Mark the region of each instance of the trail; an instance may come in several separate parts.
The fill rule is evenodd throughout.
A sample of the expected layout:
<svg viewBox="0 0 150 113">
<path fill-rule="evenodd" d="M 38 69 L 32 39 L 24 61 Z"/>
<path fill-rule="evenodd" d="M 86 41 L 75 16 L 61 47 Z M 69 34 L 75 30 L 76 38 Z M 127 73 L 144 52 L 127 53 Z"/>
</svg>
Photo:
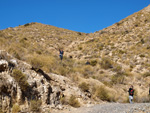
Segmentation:
<svg viewBox="0 0 150 113">
<path fill-rule="evenodd" d="M 109 103 L 107 104 L 96 105 L 89 107 L 87 107 L 75 108 L 63 111 L 60 112 L 62 113 L 150 113 L 150 103 L 136 103 L 132 104 L 124 103 Z"/>
</svg>

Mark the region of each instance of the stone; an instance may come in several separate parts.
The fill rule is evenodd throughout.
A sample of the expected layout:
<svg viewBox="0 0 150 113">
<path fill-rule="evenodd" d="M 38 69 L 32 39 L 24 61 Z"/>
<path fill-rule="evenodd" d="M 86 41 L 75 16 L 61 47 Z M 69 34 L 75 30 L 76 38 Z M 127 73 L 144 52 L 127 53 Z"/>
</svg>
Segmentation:
<svg viewBox="0 0 150 113">
<path fill-rule="evenodd" d="M 8 68 L 8 62 L 5 60 L 0 60 L 0 72 L 3 72 L 7 70 Z"/>
</svg>

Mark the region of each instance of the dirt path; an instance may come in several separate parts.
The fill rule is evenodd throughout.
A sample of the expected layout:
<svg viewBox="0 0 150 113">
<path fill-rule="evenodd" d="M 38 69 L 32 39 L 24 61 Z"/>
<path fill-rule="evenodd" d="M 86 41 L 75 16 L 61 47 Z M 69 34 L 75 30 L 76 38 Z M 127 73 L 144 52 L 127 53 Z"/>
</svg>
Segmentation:
<svg viewBox="0 0 150 113">
<path fill-rule="evenodd" d="M 90 107 L 88 107 L 74 108 L 67 110 L 59 112 L 61 113 L 150 113 L 150 103 L 140 103 L 128 104 L 114 103 L 110 103 L 108 104 L 95 105 Z"/>
</svg>

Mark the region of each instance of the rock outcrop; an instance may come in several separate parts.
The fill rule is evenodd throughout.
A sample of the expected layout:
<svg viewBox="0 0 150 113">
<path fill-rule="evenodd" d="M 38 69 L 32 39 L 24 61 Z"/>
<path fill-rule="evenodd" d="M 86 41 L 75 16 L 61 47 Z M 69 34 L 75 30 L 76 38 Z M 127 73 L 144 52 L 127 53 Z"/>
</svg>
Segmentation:
<svg viewBox="0 0 150 113">
<path fill-rule="evenodd" d="M 10 57 L 8 58 L 10 59 L 1 58 L 0 63 L 0 107 L 3 111 L 7 113 L 11 112 L 12 109 L 11 109 L 14 104 L 19 104 L 21 108 L 21 111 L 27 112 L 30 108 L 30 101 L 35 100 L 41 100 L 41 107 L 43 111 L 43 113 L 46 109 L 55 108 L 61 109 L 64 107 L 63 106 L 60 101 L 61 97 L 68 97 L 72 95 L 74 95 L 83 103 L 82 101 L 88 101 L 88 97 L 86 97 L 84 93 L 77 87 L 67 78 L 62 76 L 50 73 L 48 74 L 43 71 L 44 70 L 39 69 L 35 69 L 30 65 L 22 61 L 16 59 L 7 54 L 6 58 Z M 24 86 L 26 86 L 23 81 L 24 78 L 22 78 L 22 81 L 17 82 L 19 81 L 13 76 L 13 72 L 16 70 L 20 70 L 18 71 L 25 75 L 25 79 L 27 83 L 27 87 Z M 4 51 L 0 51 L 0 55 L 1 57 L 3 53 L 7 53 Z M 19 74 L 16 75 L 19 76 Z"/>
</svg>

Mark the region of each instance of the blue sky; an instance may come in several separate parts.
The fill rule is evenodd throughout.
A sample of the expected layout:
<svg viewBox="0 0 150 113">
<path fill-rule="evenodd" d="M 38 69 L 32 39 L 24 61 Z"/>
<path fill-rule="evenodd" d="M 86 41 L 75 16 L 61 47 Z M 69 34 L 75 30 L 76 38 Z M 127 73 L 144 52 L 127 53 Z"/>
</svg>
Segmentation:
<svg viewBox="0 0 150 113">
<path fill-rule="evenodd" d="M 121 20 L 134 13 L 139 11 L 146 7 L 150 4 L 149 0 L 0 0 L 0 30 L 5 29 L 9 27 L 15 27 L 17 26 L 27 24 L 25 23 L 37 22 L 58 27 L 80 32 L 91 33 L 101 30 Z"/>
</svg>

